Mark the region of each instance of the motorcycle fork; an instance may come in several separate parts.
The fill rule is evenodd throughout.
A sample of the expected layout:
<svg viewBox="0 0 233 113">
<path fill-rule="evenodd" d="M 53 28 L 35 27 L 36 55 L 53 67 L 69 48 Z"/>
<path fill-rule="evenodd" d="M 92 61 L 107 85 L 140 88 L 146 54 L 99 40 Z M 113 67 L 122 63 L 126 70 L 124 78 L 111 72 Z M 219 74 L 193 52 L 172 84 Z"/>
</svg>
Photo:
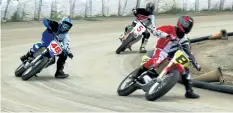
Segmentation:
<svg viewBox="0 0 233 113">
<path fill-rule="evenodd" d="M 122 38 L 122 41 L 126 40 L 128 37 L 133 31 L 134 30 L 131 31 L 124 36 L 124 38 Z"/>
<path fill-rule="evenodd" d="M 35 58 L 32 62 L 27 65 L 25 65 L 25 67 L 26 69 L 31 66 L 33 66 L 40 58 L 41 60 L 41 57 L 45 55 L 47 53 L 47 49 L 45 49 L 42 53 Z"/>
<path fill-rule="evenodd" d="M 138 42 L 143 36 L 141 35 L 139 35 L 138 38 L 134 38 L 136 39 L 129 44 L 130 45 L 132 45 Z"/>
<path fill-rule="evenodd" d="M 157 81 L 160 82 L 161 82 L 161 80 L 162 76 L 166 75 L 166 73 L 174 67 L 174 64 L 171 60 L 168 65 L 164 68 L 157 78 Z"/>
<path fill-rule="evenodd" d="M 136 83 L 138 88 L 144 90 L 142 91 L 146 92 L 150 89 L 150 85 L 151 87 L 155 82 L 153 79 L 149 82 L 144 84 L 140 83 L 141 82 L 137 80 L 140 79 L 138 80 L 143 79 L 145 79 L 143 77 L 147 75 L 149 76 L 147 73 L 147 71 L 143 72 L 138 78 L 138 79 L 135 80 Z"/>
</svg>

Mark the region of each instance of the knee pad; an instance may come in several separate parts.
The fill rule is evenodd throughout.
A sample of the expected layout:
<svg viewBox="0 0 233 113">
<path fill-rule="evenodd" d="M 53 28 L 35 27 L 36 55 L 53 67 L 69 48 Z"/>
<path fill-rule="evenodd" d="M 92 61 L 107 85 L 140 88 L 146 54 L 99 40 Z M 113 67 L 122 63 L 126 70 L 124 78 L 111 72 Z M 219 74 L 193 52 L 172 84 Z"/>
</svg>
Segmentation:
<svg viewBox="0 0 233 113">
<path fill-rule="evenodd" d="M 181 75 L 182 73 L 181 77 L 183 82 L 185 82 L 191 80 L 191 74 L 188 68 L 185 68 L 185 71 L 182 72 Z"/>
<path fill-rule="evenodd" d="M 149 39 L 150 35 L 151 34 L 147 31 L 146 30 L 143 34 L 144 37 L 142 38 Z"/>
<path fill-rule="evenodd" d="M 57 62 L 58 65 L 63 65 L 67 59 L 67 54 L 66 56 L 63 52 L 62 54 L 60 54 L 58 59 Z"/>
<path fill-rule="evenodd" d="M 32 52 L 34 52 L 38 50 L 42 45 L 42 44 L 43 43 L 39 42 L 34 44 L 33 45 L 31 49 Z"/>
</svg>

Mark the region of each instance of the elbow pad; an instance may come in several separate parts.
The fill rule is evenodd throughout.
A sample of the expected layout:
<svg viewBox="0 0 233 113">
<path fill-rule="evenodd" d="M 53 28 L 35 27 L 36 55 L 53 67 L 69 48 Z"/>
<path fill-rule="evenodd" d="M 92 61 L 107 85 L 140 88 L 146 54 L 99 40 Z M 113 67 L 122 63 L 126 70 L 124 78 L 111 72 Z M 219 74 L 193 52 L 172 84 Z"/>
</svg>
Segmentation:
<svg viewBox="0 0 233 113">
<path fill-rule="evenodd" d="M 43 23 L 45 27 L 49 27 L 49 20 L 46 18 L 44 18 L 43 21 Z"/>
<path fill-rule="evenodd" d="M 150 15 L 149 17 L 152 25 L 154 27 L 152 28 L 156 28 L 155 23 L 155 16 L 154 15 Z"/>
</svg>

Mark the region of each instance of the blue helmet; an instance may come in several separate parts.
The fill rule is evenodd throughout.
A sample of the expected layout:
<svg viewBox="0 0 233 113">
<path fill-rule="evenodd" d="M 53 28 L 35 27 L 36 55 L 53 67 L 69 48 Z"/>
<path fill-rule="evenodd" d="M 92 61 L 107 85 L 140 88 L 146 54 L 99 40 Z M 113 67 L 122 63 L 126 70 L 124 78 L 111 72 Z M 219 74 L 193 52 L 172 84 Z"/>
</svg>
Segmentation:
<svg viewBox="0 0 233 113">
<path fill-rule="evenodd" d="M 59 32 L 61 33 L 65 33 L 69 31 L 73 25 L 71 19 L 68 17 L 64 17 L 59 23 Z"/>
</svg>

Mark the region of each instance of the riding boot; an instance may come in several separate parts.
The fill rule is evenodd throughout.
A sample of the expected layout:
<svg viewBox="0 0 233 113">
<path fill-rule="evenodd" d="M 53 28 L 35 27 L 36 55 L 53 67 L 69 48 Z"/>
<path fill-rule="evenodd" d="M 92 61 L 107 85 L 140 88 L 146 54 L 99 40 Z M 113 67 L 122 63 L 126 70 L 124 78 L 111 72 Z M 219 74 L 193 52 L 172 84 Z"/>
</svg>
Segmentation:
<svg viewBox="0 0 233 113">
<path fill-rule="evenodd" d="M 189 74 L 191 73 L 182 75 L 182 81 L 185 87 L 186 92 L 185 95 L 186 98 L 190 98 L 195 99 L 200 97 L 198 94 L 194 93 L 194 92 L 192 88 L 192 81 L 189 79 L 187 79 L 191 77 L 189 77 L 190 75 Z"/>
<path fill-rule="evenodd" d="M 69 74 L 65 74 L 63 70 L 64 70 L 64 67 L 65 61 L 67 58 L 67 56 L 61 55 L 58 60 L 57 63 L 57 69 L 55 74 L 55 78 L 66 78 L 70 75 Z"/>
<path fill-rule="evenodd" d="M 135 79 L 139 76 L 144 72 L 148 70 L 148 69 L 143 66 L 139 67 L 131 77 L 134 79 Z"/>
<path fill-rule="evenodd" d="M 148 39 L 144 38 L 143 37 L 140 49 L 140 53 L 146 53 L 147 51 L 145 48 L 146 45 L 148 41 Z"/>
<path fill-rule="evenodd" d="M 186 84 L 184 84 L 185 86 L 186 91 L 185 96 L 187 98 L 191 98 L 195 99 L 200 97 L 198 94 L 194 93 L 193 89 L 192 88 L 191 80 L 188 80 Z"/>
<path fill-rule="evenodd" d="M 26 54 L 20 57 L 20 59 L 23 63 L 24 62 L 30 57 L 33 57 L 33 51 L 32 53 L 30 49 Z"/>
</svg>

